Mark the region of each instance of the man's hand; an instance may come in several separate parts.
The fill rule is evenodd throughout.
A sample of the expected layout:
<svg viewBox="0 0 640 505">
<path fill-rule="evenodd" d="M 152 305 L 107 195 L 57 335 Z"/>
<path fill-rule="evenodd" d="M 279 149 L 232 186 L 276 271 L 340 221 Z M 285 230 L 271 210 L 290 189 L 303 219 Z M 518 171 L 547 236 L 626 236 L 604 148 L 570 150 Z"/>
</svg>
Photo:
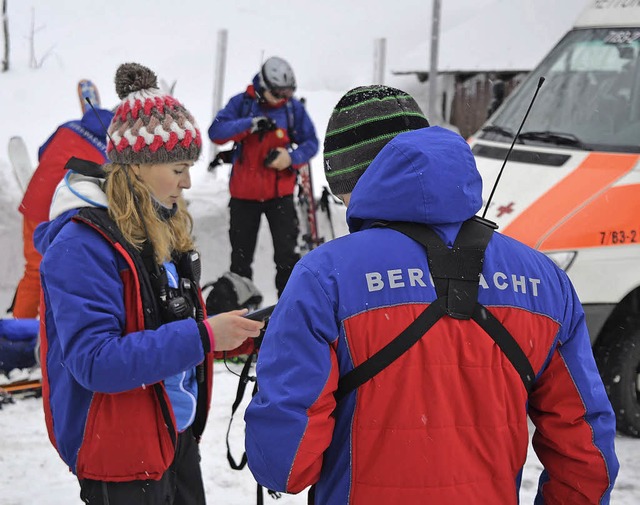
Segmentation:
<svg viewBox="0 0 640 505">
<path fill-rule="evenodd" d="M 241 345 L 248 338 L 255 338 L 260 336 L 260 331 L 264 326 L 264 321 L 255 321 L 244 317 L 248 312 L 247 308 L 218 314 L 207 319 L 213 333 L 215 351 L 223 351 L 235 349 Z"/>
<path fill-rule="evenodd" d="M 264 116 L 258 116 L 252 118 L 252 124 L 251 128 L 250 133 L 259 133 L 263 132 L 270 131 L 277 129 L 277 125 L 274 120 L 268 117 Z"/>
<path fill-rule="evenodd" d="M 269 155 L 265 161 L 265 166 L 272 168 L 279 171 L 289 168 L 291 165 L 291 158 L 289 153 L 286 148 L 281 147 L 272 150 Z"/>
</svg>

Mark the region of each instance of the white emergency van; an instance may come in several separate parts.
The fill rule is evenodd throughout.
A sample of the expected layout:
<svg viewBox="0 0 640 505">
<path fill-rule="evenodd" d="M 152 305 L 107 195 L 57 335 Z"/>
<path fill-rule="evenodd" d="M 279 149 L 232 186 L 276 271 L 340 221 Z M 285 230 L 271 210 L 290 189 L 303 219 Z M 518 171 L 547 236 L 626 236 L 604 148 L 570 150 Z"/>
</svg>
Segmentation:
<svg viewBox="0 0 640 505">
<path fill-rule="evenodd" d="M 640 437 L 640 0 L 596 0 L 591 2 L 571 29 L 470 140 L 483 179 L 485 203 L 489 197 L 504 160 L 529 106 L 541 76 L 545 80 L 516 141 L 486 214 L 487 218 L 497 222 L 502 233 L 511 236 L 548 255 L 569 275 L 583 304 L 597 362 L 617 417 L 619 432 Z"/>
</svg>

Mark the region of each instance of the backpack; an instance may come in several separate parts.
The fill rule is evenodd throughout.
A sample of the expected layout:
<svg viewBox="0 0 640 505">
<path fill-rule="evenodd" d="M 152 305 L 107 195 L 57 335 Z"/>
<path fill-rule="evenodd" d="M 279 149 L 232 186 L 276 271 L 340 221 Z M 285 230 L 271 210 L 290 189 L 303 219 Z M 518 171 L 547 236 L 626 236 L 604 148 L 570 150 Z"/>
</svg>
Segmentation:
<svg viewBox="0 0 640 505">
<path fill-rule="evenodd" d="M 31 368 L 37 364 L 37 349 L 39 326 L 39 319 L 0 319 L 0 373 L 8 374 L 11 370 L 18 369 Z"/>
<path fill-rule="evenodd" d="M 245 308 L 250 310 L 254 310 L 258 308 L 262 302 L 263 296 L 250 279 L 231 272 L 226 272 L 215 281 L 205 284 L 202 288 L 203 293 L 208 289 L 210 289 L 205 301 L 207 314 L 212 315 L 223 312 Z"/>
</svg>

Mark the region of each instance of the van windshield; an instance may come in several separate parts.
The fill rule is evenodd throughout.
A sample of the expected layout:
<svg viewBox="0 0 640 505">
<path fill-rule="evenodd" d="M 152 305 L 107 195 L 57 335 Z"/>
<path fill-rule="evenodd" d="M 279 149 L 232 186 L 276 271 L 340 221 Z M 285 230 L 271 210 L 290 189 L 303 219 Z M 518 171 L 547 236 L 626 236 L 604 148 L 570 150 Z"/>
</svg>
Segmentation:
<svg viewBox="0 0 640 505">
<path fill-rule="evenodd" d="M 546 145 L 604 151 L 640 152 L 640 28 L 608 29 L 582 29 L 569 32 L 554 49 L 505 102 L 491 118 L 479 136 L 488 140 L 511 141 L 518 129 L 533 96 L 540 76 L 546 79 L 531 110 L 517 142 L 526 145 Z"/>
</svg>

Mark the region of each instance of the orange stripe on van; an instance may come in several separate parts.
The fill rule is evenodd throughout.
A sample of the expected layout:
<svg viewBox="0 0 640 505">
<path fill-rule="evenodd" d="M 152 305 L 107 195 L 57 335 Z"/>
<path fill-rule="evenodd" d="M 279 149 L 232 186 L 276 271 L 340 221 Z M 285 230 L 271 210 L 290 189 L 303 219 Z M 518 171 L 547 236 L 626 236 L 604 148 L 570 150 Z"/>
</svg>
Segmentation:
<svg viewBox="0 0 640 505">
<path fill-rule="evenodd" d="M 559 226 L 568 219 L 590 200 L 600 197 L 602 193 L 620 178 L 632 169 L 639 159 L 637 155 L 614 154 L 608 153 L 592 153 L 576 169 L 550 189 L 524 211 L 504 229 L 503 233 L 517 239 L 534 248 L 539 248 L 542 242 L 552 233 L 554 228 Z"/>
<path fill-rule="evenodd" d="M 625 245 L 640 244 L 640 184 L 613 186 L 564 222 L 549 235 L 540 245 L 540 250 L 556 250 L 580 248 Z"/>
</svg>

